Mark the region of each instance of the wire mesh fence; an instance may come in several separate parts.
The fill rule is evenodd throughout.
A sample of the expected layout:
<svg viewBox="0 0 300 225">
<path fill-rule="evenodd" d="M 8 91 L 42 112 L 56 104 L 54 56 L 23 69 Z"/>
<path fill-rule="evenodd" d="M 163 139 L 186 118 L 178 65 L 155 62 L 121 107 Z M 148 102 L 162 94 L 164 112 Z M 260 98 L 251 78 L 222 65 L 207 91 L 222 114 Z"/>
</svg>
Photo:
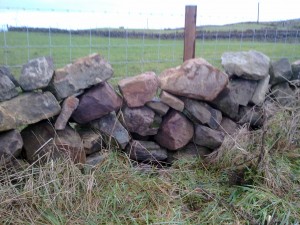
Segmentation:
<svg viewBox="0 0 300 225">
<path fill-rule="evenodd" d="M 35 27 L 22 20 L 23 16 L 12 16 L 15 21 L 8 26 L 3 24 L 0 30 L 0 65 L 9 66 L 17 77 L 20 73 L 22 65 L 30 59 L 42 56 L 52 56 L 57 69 L 80 57 L 97 52 L 110 62 L 114 69 L 114 79 L 118 80 L 123 77 L 135 75 L 147 71 L 153 71 L 158 73 L 167 68 L 176 66 L 182 63 L 183 53 L 183 34 L 184 15 L 171 15 L 171 19 L 182 22 L 178 25 L 162 23 L 160 28 L 150 28 L 149 21 L 159 20 L 164 21 L 166 14 L 138 14 L 140 20 L 144 21 L 144 28 L 135 29 L 125 26 L 120 26 L 116 28 L 109 28 L 101 19 L 101 15 L 108 16 L 108 12 L 92 12 L 100 16 L 100 18 L 94 17 L 92 24 L 86 23 L 88 28 L 83 26 L 71 17 L 72 11 L 63 11 L 64 17 L 59 19 L 67 19 L 69 24 L 58 24 L 54 27 L 48 26 L 46 21 Z M 289 24 L 281 22 L 273 23 L 242 23 L 223 26 L 201 26 L 201 12 L 197 24 L 196 57 L 203 57 L 217 67 L 221 68 L 221 56 L 224 51 L 240 51 L 253 49 L 264 53 L 272 59 L 287 58 L 292 62 L 300 58 L 300 21 L 294 21 Z M 76 11 L 75 15 L 81 18 L 89 15 L 84 12 Z M 50 12 L 50 16 L 54 16 L 56 12 Z M 114 14 L 118 17 L 122 20 L 121 15 Z M 13 9 L 5 9 L 7 13 Z M 128 19 L 133 15 L 129 14 Z"/>
</svg>

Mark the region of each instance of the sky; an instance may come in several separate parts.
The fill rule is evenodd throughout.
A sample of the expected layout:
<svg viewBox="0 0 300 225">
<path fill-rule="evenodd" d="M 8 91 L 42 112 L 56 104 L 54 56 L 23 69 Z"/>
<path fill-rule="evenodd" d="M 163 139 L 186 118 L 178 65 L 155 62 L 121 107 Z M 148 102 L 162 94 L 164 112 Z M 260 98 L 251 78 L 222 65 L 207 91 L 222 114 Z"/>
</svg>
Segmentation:
<svg viewBox="0 0 300 225">
<path fill-rule="evenodd" d="M 105 27 L 115 28 L 122 27 L 126 28 L 155 29 L 184 27 L 184 21 L 185 5 L 197 5 L 197 26 L 204 25 L 220 25 L 240 22 L 257 21 L 258 2 L 260 6 L 260 21 L 273 21 L 300 18 L 300 0 L 208 0 L 125 0 L 0 0 L 0 27 L 11 26 L 21 26 L 72 29 L 100 28 Z"/>
</svg>

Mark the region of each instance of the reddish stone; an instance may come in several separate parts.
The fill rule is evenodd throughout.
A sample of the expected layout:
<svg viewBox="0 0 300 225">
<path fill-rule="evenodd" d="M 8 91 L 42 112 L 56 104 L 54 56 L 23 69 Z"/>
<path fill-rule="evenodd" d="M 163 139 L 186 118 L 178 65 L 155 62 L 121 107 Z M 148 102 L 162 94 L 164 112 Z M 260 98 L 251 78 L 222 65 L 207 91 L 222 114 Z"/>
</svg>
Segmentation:
<svg viewBox="0 0 300 225">
<path fill-rule="evenodd" d="M 61 130 L 65 129 L 67 123 L 72 114 L 76 109 L 77 108 L 79 103 L 79 99 L 74 96 L 69 96 L 71 97 L 66 98 L 63 103 L 62 105 L 62 109 L 60 113 L 60 114 L 56 120 L 55 125 L 55 129 L 57 130 Z"/>
<path fill-rule="evenodd" d="M 77 108 L 73 113 L 72 117 L 77 123 L 83 124 L 89 122 L 93 120 L 98 119 L 107 114 L 120 108 L 122 104 L 122 99 L 115 92 L 111 85 L 105 82 L 93 87 L 81 96 L 79 104 Z"/>
<path fill-rule="evenodd" d="M 160 128 L 156 136 L 155 137 L 156 142 L 160 145 L 170 150 L 176 150 L 183 147 L 184 146 L 192 139 L 194 132 L 193 126 L 191 122 L 185 117 L 180 113 L 174 110 L 171 110 L 164 118 Z"/>
<path fill-rule="evenodd" d="M 144 104 L 152 99 L 155 95 L 157 91 L 158 87 L 158 81 L 156 76 L 154 72 L 148 72 L 132 77 L 126 78 L 120 81 L 119 81 L 118 85 L 121 92 L 126 102 L 129 107 L 137 107 L 144 106 Z"/>
</svg>

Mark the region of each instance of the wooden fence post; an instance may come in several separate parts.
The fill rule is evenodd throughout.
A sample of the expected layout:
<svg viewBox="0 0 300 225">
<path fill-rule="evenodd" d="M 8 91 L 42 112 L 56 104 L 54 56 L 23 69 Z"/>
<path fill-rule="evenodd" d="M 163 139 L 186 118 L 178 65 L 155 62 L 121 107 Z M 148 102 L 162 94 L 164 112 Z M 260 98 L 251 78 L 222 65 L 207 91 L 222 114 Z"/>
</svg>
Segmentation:
<svg viewBox="0 0 300 225">
<path fill-rule="evenodd" d="M 185 20 L 184 39 L 184 52 L 183 61 L 185 61 L 187 60 L 195 57 L 195 50 L 196 30 L 196 24 L 197 10 L 197 6 L 193 5 L 187 5 L 185 8 Z"/>
</svg>

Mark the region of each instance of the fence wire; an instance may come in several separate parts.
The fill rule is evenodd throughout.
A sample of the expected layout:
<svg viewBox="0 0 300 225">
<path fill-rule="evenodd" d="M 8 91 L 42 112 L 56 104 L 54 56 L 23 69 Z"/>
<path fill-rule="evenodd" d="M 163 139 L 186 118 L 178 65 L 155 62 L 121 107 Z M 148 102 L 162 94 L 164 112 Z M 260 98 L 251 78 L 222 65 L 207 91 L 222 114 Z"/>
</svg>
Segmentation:
<svg viewBox="0 0 300 225">
<path fill-rule="evenodd" d="M 176 17 L 183 21 L 175 28 L 150 29 L 148 23 L 152 16 L 163 21 L 167 15 L 161 14 L 157 15 L 145 14 L 139 14 L 140 18 L 146 21 L 144 28 L 134 29 L 123 26 L 113 28 L 97 25 L 94 20 L 89 28 L 83 28 L 79 23 L 77 30 L 75 21 L 69 25 L 69 29 L 49 27 L 45 28 L 33 27 L 15 18 L 15 23 L 8 25 L 3 25 L 0 29 L 0 66 L 8 66 L 18 78 L 22 65 L 31 59 L 41 56 L 51 56 L 54 60 L 55 67 L 60 68 L 80 57 L 97 52 L 112 64 L 114 71 L 114 80 L 117 81 L 122 78 L 138 74 L 147 71 L 153 71 L 158 74 L 164 69 L 180 65 L 183 57 L 183 29 L 184 19 L 182 14 Z M 221 69 L 221 54 L 227 51 L 246 51 L 252 49 L 263 52 L 272 59 L 288 58 L 291 62 L 300 59 L 300 29 L 299 23 L 292 26 L 284 24 L 266 24 L 242 23 L 237 25 L 219 26 L 203 26 L 197 25 L 196 57 L 202 57 Z M 68 13 L 73 13 L 65 11 L 65 16 L 69 21 Z M 85 15 L 84 12 L 75 12 L 79 15 Z M 12 8 L 4 10 L 11 12 Z M 174 20 L 177 15 L 171 15 Z"/>
</svg>

